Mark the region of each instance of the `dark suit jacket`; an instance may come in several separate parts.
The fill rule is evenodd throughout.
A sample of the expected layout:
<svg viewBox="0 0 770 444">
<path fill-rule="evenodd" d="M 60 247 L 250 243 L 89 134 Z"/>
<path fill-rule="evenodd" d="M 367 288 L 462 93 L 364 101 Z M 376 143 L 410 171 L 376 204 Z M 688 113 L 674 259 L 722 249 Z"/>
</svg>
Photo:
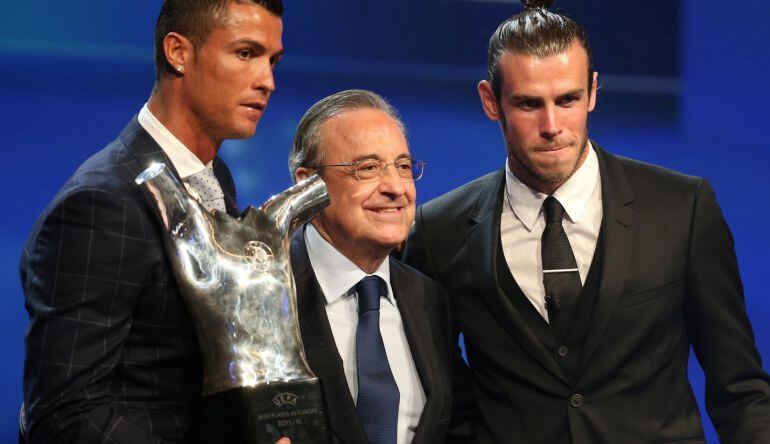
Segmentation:
<svg viewBox="0 0 770 444">
<path fill-rule="evenodd" d="M 134 117 L 113 143 L 83 163 L 49 204 L 32 229 L 21 258 L 21 279 L 30 320 L 25 342 L 24 399 L 26 410 L 26 436 L 29 443 L 53 442 L 72 443 L 108 442 L 119 443 L 151 443 L 183 440 L 188 426 L 187 410 L 200 396 L 201 365 L 198 346 L 186 311 L 169 268 L 163 248 L 161 228 L 133 179 L 155 160 L 172 164 Z M 225 165 L 216 159 L 215 167 L 230 207 L 234 207 L 234 183 Z"/>
<path fill-rule="evenodd" d="M 426 396 L 426 402 L 414 436 L 413 443 L 443 443 L 450 423 L 452 396 L 450 362 L 457 364 L 459 357 L 455 342 L 450 341 L 451 336 L 448 307 L 445 292 L 432 279 L 390 257 L 391 284 L 403 322 L 405 332 L 418 374 Z M 291 258 L 298 299 L 298 311 L 304 348 L 310 367 L 322 382 L 332 436 L 335 443 L 368 443 L 365 432 L 356 414 L 355 407 L 343 370 L 343 363 L 338 351 L 325 310 L 325 298 L 317 281 L 307 254 L 304 238 L 304 229 L 299 229 L 292 238 Z"/>
<path fill-rule="evenodd" d="M 708 182 L 644 163 L 614 156 L 597 148 L 602 182 L 603 221 L 602 268 L 590 325 L 572 382 L 568 381 L 557 361 L 558 354 L 542 345 L 498 285 L 496 255 L 500 237 L 500 220 L 505 171 L 501 170 L 483 177 L 421 206 L 405 252 L 404 260 L 444 284 L 455 307 L 456 320 L 464 335 L 475 394 L 483 419 L 478 423 L 480 442 L 575 443 L 630 443 L 703 442 L 701 419 L 687 376 L 688 357 L 691 345 L 707 377 L 707 410 L 723 441 L 747 443 L 770 442 L 770 384 L 761 364 L 747 315 L 731 236 Z"/>
</svg>

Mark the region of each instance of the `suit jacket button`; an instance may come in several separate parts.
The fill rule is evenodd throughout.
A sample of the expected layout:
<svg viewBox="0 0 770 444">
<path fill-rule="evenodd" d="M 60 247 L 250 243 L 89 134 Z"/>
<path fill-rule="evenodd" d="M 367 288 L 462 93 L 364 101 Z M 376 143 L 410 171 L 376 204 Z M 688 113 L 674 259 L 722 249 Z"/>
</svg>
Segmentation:
<svg viewBox="0 0 770 444">
<path fill-rule="evenodd" d="M 569 402 L 572 407 L 577 408 L 581 407 L 583 404 L 584 400 L 583 395 L 579 394 L 574 394 L 569 398 Z"/>
<path fill-rule="evenodd" d="M 557 354 L 561 357 L 567 357 L 569 353 L 569 350 L 567 346 L 559 346 L 557 350 Z"/>
</svg>

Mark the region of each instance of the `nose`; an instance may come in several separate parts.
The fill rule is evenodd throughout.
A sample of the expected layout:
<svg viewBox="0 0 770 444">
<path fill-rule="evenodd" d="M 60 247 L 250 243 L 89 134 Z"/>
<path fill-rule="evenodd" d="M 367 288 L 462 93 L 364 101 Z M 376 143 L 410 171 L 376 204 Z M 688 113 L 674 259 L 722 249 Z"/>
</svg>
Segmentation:
<svg viewBox="0 0 770 444">
<path fill-rule="evenodd" d="M 265 57 L 265 60 L 258 64 L 257 72 L 254 81 L 253 88 L 268 94 L 272 93 L 276 88 L 273 69 L 274 68 L 269 59 Z"/>
<path fill-rule="evenodd" d="M 561 131 L 558 122 L 557 109 L 552 105 L 548 105 L 543 108 L 541 115 L 540 128 L 540 133 L 541 137 L 547 140 L 550 140 L 558 136 Z"/>
<path fill-rule="evenodd" d="M 405 186 L 404 181 L 407 180 L 399 176 L 395 166 L 396 165 L 390 164 L 383 169 L 378 188 L 381 193 L 396 197 L 403 195 L 405 192 Z"/>
</svg>

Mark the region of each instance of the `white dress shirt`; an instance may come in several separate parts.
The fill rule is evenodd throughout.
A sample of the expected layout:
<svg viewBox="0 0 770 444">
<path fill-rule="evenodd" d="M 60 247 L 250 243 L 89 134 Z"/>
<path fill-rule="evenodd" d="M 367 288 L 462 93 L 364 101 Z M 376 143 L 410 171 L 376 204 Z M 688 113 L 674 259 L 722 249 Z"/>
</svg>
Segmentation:
<svg viewBox="0 0 770 444">
<path fill-rule="evenodd" d="M 506 161 L 506 186 L 502 211 L 500 236 L 505 259 L 516 282 L 529 300 L 547 322 L 548 314 L 545 305 L 545 291 L 543 281 L 541 249 L 541 239 L 545 226 L 545 219 L 542 210 L 542 204 L 548 196 L 529 187 L 520 181 L 510 170 Z M 577 263 L 581 280 L 584 285 L 589 271 L 598 239 L 602 218 L 601 181 L 597 155 L 588 141 L 588 156 L 579 168 L 553 195 L 565 209 L 565 214 L 562 224 L 568 238 Z"/>
<path fill-rule="evenodd" d="M 355 339 L 358 320 L 358 304 L 354 288 L 367 274 L 324 239 L 312 224 L 308 224 L 305 233 L 305 240 L 309 258 L 319 285 L 326 299 L 325 308 L 336 345 L 343 362 L 344 372 L 353 400 L 357 399 L 358 389 Z M 386 282 L 388 290 L 388 300 L 380 303 L 380 329 L 388 361 L 400 394 L 397 431 L 397 444 L 411 443 L 426 400 L 412 356 L 390 282 L 389 261 L 387 257 L 373 274 L 381 278 Z"/>
<path fill-rule="evenodd" d="M 149 109 L 146 103 L 140 111 L 138 115 L 138 122 L 142 126 L 161 148 L 170 160 L 183 182 L 186 188 L 191 195 L 199 200 L 200 199 L 196 191 L 188 185 L 185 179 L 205 169 L 213 167 L 213 160 L 206 165 L 160 122 L 152 113 Z"/>
</svg>

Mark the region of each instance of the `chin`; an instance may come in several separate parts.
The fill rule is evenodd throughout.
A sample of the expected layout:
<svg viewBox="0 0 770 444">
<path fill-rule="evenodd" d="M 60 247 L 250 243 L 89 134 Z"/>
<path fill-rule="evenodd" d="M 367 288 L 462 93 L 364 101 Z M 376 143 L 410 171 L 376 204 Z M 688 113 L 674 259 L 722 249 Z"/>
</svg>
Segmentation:
<svg viewBox="0 0 770 444">
<path fill-rule="evenodd" d="M 392 248 L 398 245 L 406 239 L 406 236 L 404 232 L 381 232 L 370 238 L 370 240 L 372 243 L 384 248 Z"/>
<path fill-rule="evenodd" d="M 227 139 L 243 139 L 251 137 L 255 134 L 258 121 L 257 123 L 252 120 L 245 120 L 234 125 L 230 129 Z"/>
<path fill-rule="evenodd" d="M 244 139 L 252 137 L 255 134 L 256 130 L 256 125 L 253 126 L 249 128 L 244 128 L 243 130 L 236 132 L 236 134 L 229 138 L 234 139 Z"/>
</svg>

